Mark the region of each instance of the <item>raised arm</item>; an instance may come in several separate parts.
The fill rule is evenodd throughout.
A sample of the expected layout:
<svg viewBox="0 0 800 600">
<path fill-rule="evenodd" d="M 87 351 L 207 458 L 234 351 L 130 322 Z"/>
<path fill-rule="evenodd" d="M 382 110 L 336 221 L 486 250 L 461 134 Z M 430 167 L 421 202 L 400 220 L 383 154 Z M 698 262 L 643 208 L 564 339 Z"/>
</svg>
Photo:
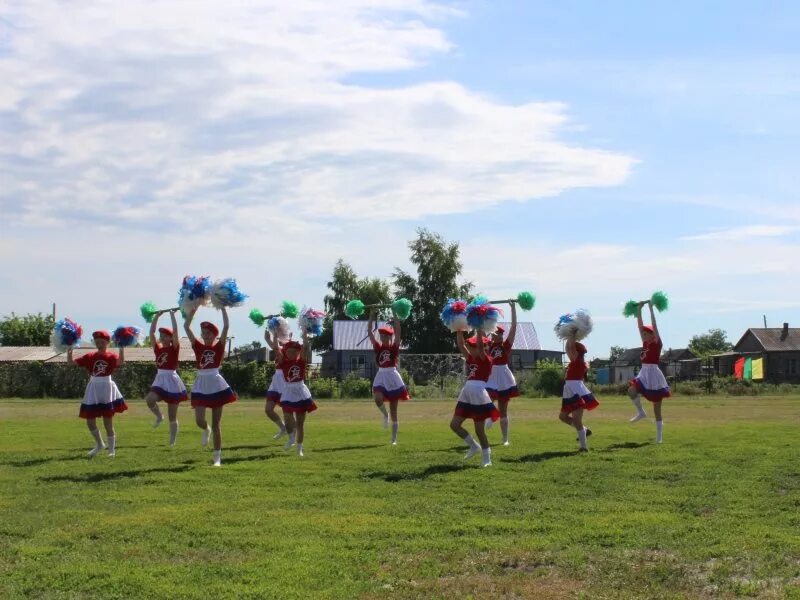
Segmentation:
<svg viewBox="0 0 800 600">
<path fill-rule="evenodd" d="M 173 335 L 173 343 L 175 346 L 180 347 L 180 339 L 179 332 L 176 315 L 177 309 L 171 309 L 170 313 Z"/>
<path fill-rule="evenodd" d="M 485 354 L 485 347 L 483 342 L 484 334 L 483 330 L 478 329 L 476 332 L 476 343 L 479 354 Z"/>
<path fill-rule="evenodd" d="M 642 317 L 642 308 L 646 302 L 640 302 L 638 306 L 637 315 L 637 321 L 638 329 L 641 338 L 644 343 L 643 329 L 644 325 Z"/>
<path fill-rule="evenodd" d="M 374 332 L 376 321 L 376 313 L 375 309 L 371 309 L 369 315 L 367 323 L 368 335 L 370 341 L 373 346 L 377 344 L 377 340 L 375 336 Z"/>
<path fill-rule="evenodd" d="M 149 338 L 151 346 L 155 347 L 157 343 L 156 333 L 158 320 L 162 311 L 157 311 L 154 316 L 149 333 Z"/>
<path fill-rule="evenodd" d="M 125 362 L 125 347 L 120 347 L 119 350 L 119 354 L 117 364 L 117 366 L 122 366 Z"/>
<path fill-rule="evenodd" d="M 221 310 L 223 321 L 223 326 L 220 337 L 220 341 L 224 346 L 227 340 L 229 328 L 229 319 L 226 307 L 222 306 Z"/>
<path fill-rule="evenodd" d="M 264 334 L 264 338 L 267 345 L 270 349 L 277 352 L 277 331 L 274 335 L 275 339 L 273 341 L 273 334 L 270 332 L 268 327 L 265 327 Z"/>
<path fill-rule="evenodd" d="M 270 346 L 275 353 L 275 363 L 280 363 L 283 359 L 283 353 L 282 348 L 277 339 L 277 332 L 273 332 L 271 340 L 268 336 L 266 337 L 268 345 Z"/>
<path fill-rule="evenodd" d="M 196 341 L 196 339 L 191 329 L 191 324 L 197 309 L 193 309 L 187 313 L 184 322 L 184 330 L 191 344 L 194 345 Z"/>
<path fill-rule="evenodd" d="M 393 311 L 395 336 L 394 341 L 395 345 L 399 348 L 402 343 L 402 330 L 401 321 Z"/>
<path fill-rule="evenodd" d="M 509 333 L 506 339 L 509 345 L 509 347 L 513 347 L 514 342 L 517 329 L 517 322 L 516 303 L 512 301 L 511 306 L 511 315 L 512 319 L 511 326 Z"/>
<path fill-rule="evenodd" d="M 73 357 L 73 348 L 68 346 L 66 354 L 66 358 L 67 364 L 73 365 L 77 365 L 76 364 Z"/>
<path fill-rule="evenodd" d="M 566 352 L 569 359 L 571 361 L 577 358 L 578 354 L 576 346 L 576 341 L 574 337 L 569 337 L 566 341 Z"/>
<path fill-rule="evenodd" d="M 656 341 L 660 340 L 660 336 L 658 330 L 656 319 L 652 303 L 648 303 L 651 320 L 651 324 Z"/>
<path fill-rule="evenodd" d="M 310 365 L 312 361 L 312 352 L 309 335 L 305 331 L 302 336 L 303 352 L 303 357 L 307 365 Z"/>
<path fill-rule="evenodd" d="M 470 355 L 466 347 L 464 339 L 464 332 L 459 330 L 456 334 L 456 340 L 458 349 L 465 359 L 468 359 Z"/>
</svg>

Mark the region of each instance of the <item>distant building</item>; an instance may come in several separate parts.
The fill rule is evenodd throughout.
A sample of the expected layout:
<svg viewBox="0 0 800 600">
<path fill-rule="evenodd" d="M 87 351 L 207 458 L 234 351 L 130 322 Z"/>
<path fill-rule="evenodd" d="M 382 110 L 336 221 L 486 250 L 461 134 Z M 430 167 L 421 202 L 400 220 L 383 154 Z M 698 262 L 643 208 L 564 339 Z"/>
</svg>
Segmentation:
<svg viewBox="0 0 800 600">
<path fill-rule="evenodd" d="M 723 353 L 713 356 L 714 370 L 719 376 L 734 375 L 734 365 L 739 358 L 764 358 L 764 380 L 778 383 L 785 382 L 800 383 L 800 328 L 790 328 L 788 323 L 784 323 L 783 328 L 750 328 L 744 333 L 731 352 Z"/>
</svg>

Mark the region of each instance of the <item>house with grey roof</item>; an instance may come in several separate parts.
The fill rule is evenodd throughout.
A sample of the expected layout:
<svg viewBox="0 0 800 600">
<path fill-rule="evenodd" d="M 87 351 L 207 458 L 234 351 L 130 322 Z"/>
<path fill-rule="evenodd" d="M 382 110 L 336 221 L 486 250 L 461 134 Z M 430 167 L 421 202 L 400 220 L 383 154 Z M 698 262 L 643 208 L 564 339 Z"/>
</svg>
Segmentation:
<svg viewBox="0 0 800 600">
<path fill-rule="evenodd" d="M 735 345 L 732 351 L 716 355 L 712 357 L 715 372 L 719 375 L 732 375 L 734 371 L 734 365 L 739 358 L 764 358 L 764 380 L 772 382 L 789 382 L 796 383 L 800 382 L 800 328 L 790 328 L 788 323 L 784 323 L 782 328 L 748 328 Z"/>
</svg>

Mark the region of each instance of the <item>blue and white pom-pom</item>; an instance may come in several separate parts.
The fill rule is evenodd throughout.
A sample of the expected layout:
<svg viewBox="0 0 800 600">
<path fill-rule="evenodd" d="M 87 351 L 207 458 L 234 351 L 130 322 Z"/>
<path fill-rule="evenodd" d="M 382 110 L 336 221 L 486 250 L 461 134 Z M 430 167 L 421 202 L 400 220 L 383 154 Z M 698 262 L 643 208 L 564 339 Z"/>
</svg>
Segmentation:
<svg viewBox="0 0 800 600">
<path fill-rule="evenodd" d="M 186 275 L 184 278 L 178 294 L 178 305 L 184 314 L 192 311 L 209 302 L 209 294 L 212 283 L 209 277 L 199 277 Z"/>
<path fill-rule="evenodd" d="M 554 328 L 555 333 L 559 339 L 565 340 L 573 337 L 577 340 L 581 340 L 587 337 L 591 332 L 593 328 L 593 323 L 590 313 L 585 309 L 579 309 L 574 312 L 562 315 L 559 319 Z"/>
<path fill-rule="evenodd" d="M 79 347 L 83 329 L 80 325 L 68 318 L 55 322 L 51 337 L 51 343 L 54 350 L 59 353 L 64 352 L 70 348 Z"/>
<path fill-rule="evenodd" d="M 270 318 L 267 322 L 267 327 L 270 333 L 276 334 L 278 342 L 282 344 L 289 340 L 291 337 L 291 329 L 288 321 L 283 316 L 277 316 Z"/>
<path fill-rule="evenodd" d="M 451 332 L 464 331 L 469 331 L 469 326 L 467 319 L 467 309 L 468 305 L 466 301 L 459 299 L 449 298 L 441 313 L 441 318 L 442 322 Z"/>
<path fill-rule="evenodd" d="M 122 348 L 134 346 L 141 342 L 141 331 L 138 327 L 132 326 L 118 326 L 113 332 L 111 337 L 116 346 Z"/>
<path fill-rule="evenodd" d="M 301 330 L 308 335 L 317 336 L 321 334 L 323 330 L 323 324 L 326 314 L 322 311 L 311 308 L 303 307 L 298 318 L 298 324 Z"/>
<path fill-rule="evenodd" d="M 236 307 L 243 305 L 248 296 L 238 289 L 237 280 L 230 278 L 214 281 L 210 288 L 210 302 L 216 309 Z"/>
<path fill-rule="evenodd" d="M 476 330 L 481 330 L 487 334 L 493 333 L 496 329 L 498 321 L 502 314 L 498 308 L 490 304 L 486 298 L 482 296 L 477 296 L 468 306 L 466 311 L 467 315 L 467 321 L 470 327 Z"/>
</svg>

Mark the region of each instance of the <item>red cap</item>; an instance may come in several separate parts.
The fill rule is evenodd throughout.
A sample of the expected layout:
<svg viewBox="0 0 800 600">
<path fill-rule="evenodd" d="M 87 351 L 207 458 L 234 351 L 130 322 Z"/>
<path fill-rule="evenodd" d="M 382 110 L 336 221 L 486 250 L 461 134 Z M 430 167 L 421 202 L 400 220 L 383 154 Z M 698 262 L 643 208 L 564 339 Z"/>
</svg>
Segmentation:
<svg viewBox="0 0 800 600">
<path fill-rule="evenodd" d="M 497 325 L 496 328 L 496 332 L 500 333 L 504 333 L 505 332 L 505 328 L 501 325 Z"/>
<path fill-rule="evenodd" d="M 205 329 L 211 332 L 216 336 L 220 335 L 219 334 L 219 330 L 216 325 L 208 321 L 204 321 L 200 323 L 201 330 Z"/>
<path fill-rule="evenodd" d="M 644 331 L 651 332 L 649 333 L 654 333 L 654 330 L 652 326 L 646 325 L 644 325 L 640 328 Z"/>
<path fill-rule="evenodd" d="M 378 331 L 379 334 L 389 335 L 390 336 L 395 334 L 394 330 L 391 326 L 387 325 L 379 328 Z"/>
<path fill-rule="evenodd" d="M 472 346 L 477 346 L 477 336 L 472 336 L 466 340 L 466 344 Z M 482 338 L 484 345 L 488 345 L 490 342 L 489 338 L 485 337 Z"/>
<path fill-rule="evenodd" d="M 163 327 L 158 328 L 159 333 L 160 333 L 164 335 L 173 336 L 174 334 L 171 328 Z"/>
<path fill-rule="evenodd" d="M 282 350 L 285 350 L 293 348 L 299 350 L 303 349 L 302 348 L 302 344 L 294 340 L 291 340 L 282 345 Z"/>
<path fill-rule="evenodd" d="M 106 339 L 104 340 L 109 341 L 111 340 L 111 336 L 109 332 L 105 330 L 97 330 L 92 333 L 92 338 L 95 339 L 99 338 L 102 339 Z"/>
</svg>

